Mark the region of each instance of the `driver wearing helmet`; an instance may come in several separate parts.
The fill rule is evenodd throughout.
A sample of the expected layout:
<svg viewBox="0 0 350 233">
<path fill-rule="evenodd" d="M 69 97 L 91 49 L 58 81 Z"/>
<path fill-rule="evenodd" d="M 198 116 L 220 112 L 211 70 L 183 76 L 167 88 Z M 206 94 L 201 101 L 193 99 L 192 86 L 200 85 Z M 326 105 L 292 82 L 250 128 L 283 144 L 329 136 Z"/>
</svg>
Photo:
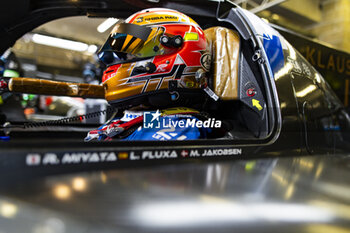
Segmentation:
<svg viewBox="0 0 350 233">
<path fill-rule="evenodd" d="M 198 120 L 207 121 L 209 116 L 201 111 L 208 102 L 215 102 L 219 98 L 209 87 L 206 73 L 210 70 L 211 55 L 207 50 L 207 45 L 204 32 L 196 22 L 187 16 L 175 10 L 157 8 L 144 10 L 133 15 L 116 25 L 98 54 L 100 60 L 108 66 L 104 72 L 102 80 L 105 91 L 105 97 L 109 104 L 120 110 L 124 110 L 124 116 L 119 111 L 114 118 L 96 130 L 90 131 L 85 140 L 89 141 L 93 139 L 108 140 L 114 138 L 126 140 L 182 140 L 206 138 L 216 132 L 209 127 L 187 127 L 177 123 L 186 120 L 193 122 Z M 169 125 L 158 124 L 166 121 Z M 145 125 L 146 120 L 152 127 Z"/>
</svg>

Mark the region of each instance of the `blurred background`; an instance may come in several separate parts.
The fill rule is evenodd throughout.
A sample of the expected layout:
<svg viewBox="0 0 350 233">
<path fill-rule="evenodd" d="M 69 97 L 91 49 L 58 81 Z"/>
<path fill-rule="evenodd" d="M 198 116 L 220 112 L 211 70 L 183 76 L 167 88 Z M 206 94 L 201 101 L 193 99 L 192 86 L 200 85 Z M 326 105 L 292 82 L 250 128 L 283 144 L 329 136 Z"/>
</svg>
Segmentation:
<svg viewBox="0 0 350 233">
<path fill-rule="evenodd" d="M 251 11 L 271 23 L 276 24 L 311 38 L 314 38 L 338 49 L 350 52 L 350 0 L 236 0 L 232 2 L 238 3 L 242 7 Z"/>
</svg>

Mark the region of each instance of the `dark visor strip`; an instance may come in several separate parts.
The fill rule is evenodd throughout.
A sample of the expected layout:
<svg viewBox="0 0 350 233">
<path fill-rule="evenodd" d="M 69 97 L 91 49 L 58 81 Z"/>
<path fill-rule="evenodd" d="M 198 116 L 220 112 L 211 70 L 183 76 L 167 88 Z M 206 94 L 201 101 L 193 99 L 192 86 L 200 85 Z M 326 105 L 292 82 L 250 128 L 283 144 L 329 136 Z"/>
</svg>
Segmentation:
<svg viewBox="0 0 350 233">
<path fill-rule="evenodd" d="M 152 30 L 151 28 L 145 26 L 141 26 L 133 24 L 125 23 L 121 23 L 116 33 L 126 34 L 131 35 L 135 37 L 139 38 L 144 41 L 146 41 L 148 38 Z"/>
</svg>

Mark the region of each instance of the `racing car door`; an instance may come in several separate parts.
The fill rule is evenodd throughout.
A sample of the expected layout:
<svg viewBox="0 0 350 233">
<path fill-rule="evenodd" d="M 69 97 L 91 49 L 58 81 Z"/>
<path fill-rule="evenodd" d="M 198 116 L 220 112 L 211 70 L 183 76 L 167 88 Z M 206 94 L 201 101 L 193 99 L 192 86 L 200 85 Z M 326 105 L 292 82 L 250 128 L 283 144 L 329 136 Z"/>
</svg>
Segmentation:
<svg viewBox="0 0 350 233">
<path fill-rule="evenodd" d="M 276 85 L 274 79 L 275 74 L 285 65 L 282 45 L 279 38 L 280 35 L 259 18 L 249 12 L 242 9 L 230 3 L 224 2 L 219 5 L 217 13 L 217 19 L 223 23 L 232 25 L 239 33 L 242 39 L 239 71 L 240 69 L 238 90 L 239 94 L 238 98 L 245 106 L 241 112 L 244 117 L 247 126 L 251 131 L 260 133 L 260 135 L 255 135 L 262 143 L 272 144 L 279 136 L 282 124 L 280 106 L 277 93 Z"/>
</svg>

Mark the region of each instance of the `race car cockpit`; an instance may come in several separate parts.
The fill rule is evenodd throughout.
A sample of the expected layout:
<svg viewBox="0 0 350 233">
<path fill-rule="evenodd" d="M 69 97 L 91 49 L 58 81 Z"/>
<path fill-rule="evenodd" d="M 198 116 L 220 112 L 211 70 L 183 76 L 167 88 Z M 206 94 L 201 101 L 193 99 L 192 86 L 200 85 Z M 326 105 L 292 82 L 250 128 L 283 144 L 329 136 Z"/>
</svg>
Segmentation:
<svg viewBox="0 0 350 233">
<path fill-rule="evenodd" d="M 90 141 L 94 139 L 105 140 L 119 139 L 132 141 L 145 140 L 180 140 L 213 139 L 243 140 L 247 143 L 270 143 L 277 138 L 281 122 L 277 95 L 267 59 L 256 37 L 248 38 L 246 28 L 241 27 L 241 22 L 230 15 L 218 15 L 218 21 L 209 23 L 204 30 L 192 19 L 186 15 L 177 11 L 164 8 L 152 8 L 138 12 L 116 24 L 98 53 L 98 57 L 106 66 L 102 79 L 102 85 L 60 82 L 22 78 L 4 78 L 4 91 L 40 94 L 72 96 L 87 98 L 104 98 L 110 105 L 109 109 L 117 110 L 105 124 L 89 132 L 84 141 Z M 84 115 L 55 121 L 26 124 L 27 128 L 50 126 L 87 118 Z"/>
<path fill-rule="evenodd" d="M 115 26 L 99 53 L 99 57 L 107 66 L 103 79 L 106 101 L 120 110 L 125 110 L 124 116 L 120 114 L 96 130 L 90 131 L 85 140 L 89 141 L 93 139 L 105 140 L 117 137 L 126 140 L 183 140 L 205 138 L 264 138 L 268 133 L 268 126 L 265 99 L 262 88 L 258 69 L 252 60 L 245 56 L 251 55 L 246 48 L 241 49 L 242 45 L 238 32 L 224 27 L 211 27 L 203 31 L 196 22 L 187 16 L 174 10 L 157 8 L 144 10 L 133 15 Z M 191 121 L 209 121 L 213 118 L 219 120 L 201 130 L 200 126 L 184 122 L 185 127 L 176 124 L 184 120 Z M 153 114 L 150 124 L 150 128 L 145 124 L 146 118 L 145 112 Z M 165 127 L 163 122 L 173 122 L 173 126 Z M 160 117 L 155 129 L 152 122 Z"/>
</svg>

